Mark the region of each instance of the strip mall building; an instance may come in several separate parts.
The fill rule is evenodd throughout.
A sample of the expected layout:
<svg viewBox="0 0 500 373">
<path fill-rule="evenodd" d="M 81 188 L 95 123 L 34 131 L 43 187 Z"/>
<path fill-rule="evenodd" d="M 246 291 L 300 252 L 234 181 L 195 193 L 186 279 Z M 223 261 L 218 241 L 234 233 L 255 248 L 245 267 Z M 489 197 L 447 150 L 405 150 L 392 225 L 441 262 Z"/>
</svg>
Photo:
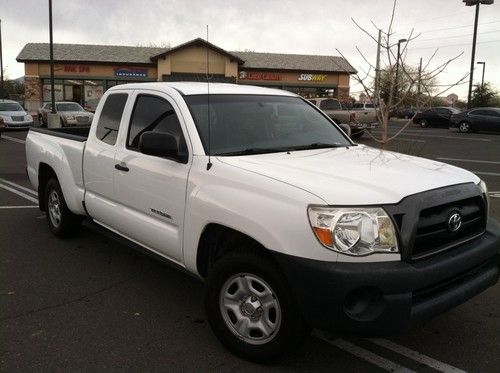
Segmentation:
<svg viewBox="0 0 500 373">
<path fill-rule="evenodd" d="M 55 78 L 54 92 L 57 100 L 75 101 L 90 109 L 94 109 L 103 93 L 109 88 L 118 84 L 142 81 L 206 81 L 207 51 L 209 59 L 209 76 L 211 82 L 225 82 L 272 87 L 289 90 L 307 97 L 319 97 L 328 95 L 342 99 L 348 99 L 350 75 L 356 72 L 344 58 L 336 56 L 326 56 L 227 51 L 202 39 L 196 39 L 172 48 L 161 48 L 97 45 L 54 44 Z M 50 101 L 51 90 L 50 83 L 49 44 L 30 43 L 25 46 L 17 57 L 17 61 L 25 64 L 25 104 L 28 110 L 35 110 L 45 101 Z"/>
</svg>

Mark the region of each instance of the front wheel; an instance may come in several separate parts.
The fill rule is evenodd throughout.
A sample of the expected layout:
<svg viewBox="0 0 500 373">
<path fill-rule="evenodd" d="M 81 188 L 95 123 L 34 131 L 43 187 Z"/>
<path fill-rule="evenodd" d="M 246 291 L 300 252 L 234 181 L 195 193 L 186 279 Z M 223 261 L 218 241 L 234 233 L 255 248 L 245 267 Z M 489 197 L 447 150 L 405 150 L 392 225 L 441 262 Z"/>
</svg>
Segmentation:
<svg viewBox="0 0 500 373">
<path fill-rule="evenodd" d="M 471 131 L 471 128 L 470 123 L 464 121 L 459 124 L 459 131 L 463 133 L 467 133 Z"/>
<path fill-rule="evenodd" d="M 80 224 L 81 219 L 70 211 L 65 200 L 59 183 L 57 179 L 51 178 L 47 184 L 45 191 L 45 208 L 48 225 L 51 232 L 58 237 L 67 237 L 75 233 Z"/>
<path fill-rule="evenodd" d="M 296 347 L 304 337 L 307 330 L 289 289 L 286 280 L 274 263 L 264 256 L 256 253 L 251 250 L 238 250 L 231 252 L 216 262 L 210 271 L 206 284 L 205 305 L 208 319 L 213 331 L 224 346 L 237 355 L 246 359 L 262 363 L 272 361 Z"/>
<path fill-rule="evenodd" d="M 427 119 L 422 119 L 420 122 L 420 126 L 423 128 L 427 128 L 429 127 L 429 123 Z"/>
</svg>

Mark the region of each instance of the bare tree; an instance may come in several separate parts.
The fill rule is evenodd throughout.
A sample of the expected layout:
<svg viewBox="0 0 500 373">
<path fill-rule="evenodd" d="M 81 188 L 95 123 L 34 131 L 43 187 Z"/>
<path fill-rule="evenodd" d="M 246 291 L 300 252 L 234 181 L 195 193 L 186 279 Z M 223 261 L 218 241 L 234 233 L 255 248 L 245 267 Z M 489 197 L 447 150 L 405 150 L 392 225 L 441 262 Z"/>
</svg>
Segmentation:
<svg viewBox="0 0 500 373">
<path fill-rule="evenodd" d="M 438 84 L 439 75 L 454 61 L 461 56 L 463 52 L 453 57 L 440 62 L 435 62 L 438 49 L 422 64 L 422 68 L 411 66 L 407 59 L 408 49 L 413 41 L 421 35 L 412 29 L 404 39 L 394 40 L 395 33 L 393 28 L 397 4 L 397 0 L 394 0 L 392 8 L 391 18 L 387 28 L 383 29 L 372 22 L 373 32 L 360 25 L 355 19 L 351 19 L 358 28 L 378 46 L 378 31 L 382 30 L 381 46 L 381 68 L 377 71 L 376 67 L 356 45 L 356 48 L 366 65 L 353 75 L 354 80 L 360 84 L 366 96 L 371 99 L 376 108 L 377 119 L 381 129 L 380 138 L 368 132 L 368 134 L 385 149 L 387 144 L 401 134 L 412 122 L 414 118 L 409 118 L 395 134 L 389 135 L 389 121 L 391 113 L 400 108 L 403 104 L 420 109 L 430 107 L 437 97 L 444 94 L 454 87 L 466 81 L 469 74 L 465 74 L 458 80 L 449 84 Z M 398 43 L 401 48 L 399 55 L 394 51 L 398 49 Z M 343 54 L 337 49 L 338 53 L 345 58 Z"/>
</svg>

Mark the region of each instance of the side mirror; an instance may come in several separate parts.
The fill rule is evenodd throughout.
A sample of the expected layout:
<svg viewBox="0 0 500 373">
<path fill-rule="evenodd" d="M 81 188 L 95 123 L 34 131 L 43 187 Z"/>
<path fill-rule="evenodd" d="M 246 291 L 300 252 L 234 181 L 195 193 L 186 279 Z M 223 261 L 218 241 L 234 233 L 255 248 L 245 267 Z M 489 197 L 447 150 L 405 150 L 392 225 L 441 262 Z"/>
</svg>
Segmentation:
<svg viewBox="0 0 500 373">
<path fill-rule="evenodd" d="M 344 123 L 339 123 L 338 126 L 344 131 L 346 135 L 350 137 L 351 135 L 351 129 L 349 125 Z"/>
<path fill-rule="evenodd" d="M 144 133 L 140 136 L 139 143 L 139 148 L 140 152 L 144 154 L 168 158 L 185 162 L 185 158 L 179 154 L 179 148 L 176 137 L 171 134 L 167 133 L 163 133 L 157 132 L 149 131 Z"/>
</svg>

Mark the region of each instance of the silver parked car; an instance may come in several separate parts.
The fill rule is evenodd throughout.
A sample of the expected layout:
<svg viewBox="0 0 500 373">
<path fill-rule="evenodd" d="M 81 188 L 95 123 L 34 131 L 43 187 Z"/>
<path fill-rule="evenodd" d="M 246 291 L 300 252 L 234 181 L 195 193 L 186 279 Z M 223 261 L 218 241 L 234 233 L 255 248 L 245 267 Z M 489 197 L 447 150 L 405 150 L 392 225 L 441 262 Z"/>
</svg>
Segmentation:
<svg viewBox="0 0 500 373">
<path fill-rule="evenodd" d="M 26 112 L 25 110 L 17 101 L 0 99 L 0 116 L 2 119 L 4 129 L 25 128 L 29 128 L 33 123 L 33 117 Z"/>
<path fill-rule="evenodd" d="M 93 118 L 93 114 L 84 110 L 82 106 L 77 103 L 73 102 L 68 102 L 62 101 L 55 103 L 56 107 L 56 112 L 60 115 L 61 126 L 65 127 L 68 126 L 90 125 Z M 52 104 L 50 103 L 44 103 L 38 110 L 38 119 L 41 126 L 47 126 L 47 114 L 51 112 L 52 108 Z"/>
</svg>

